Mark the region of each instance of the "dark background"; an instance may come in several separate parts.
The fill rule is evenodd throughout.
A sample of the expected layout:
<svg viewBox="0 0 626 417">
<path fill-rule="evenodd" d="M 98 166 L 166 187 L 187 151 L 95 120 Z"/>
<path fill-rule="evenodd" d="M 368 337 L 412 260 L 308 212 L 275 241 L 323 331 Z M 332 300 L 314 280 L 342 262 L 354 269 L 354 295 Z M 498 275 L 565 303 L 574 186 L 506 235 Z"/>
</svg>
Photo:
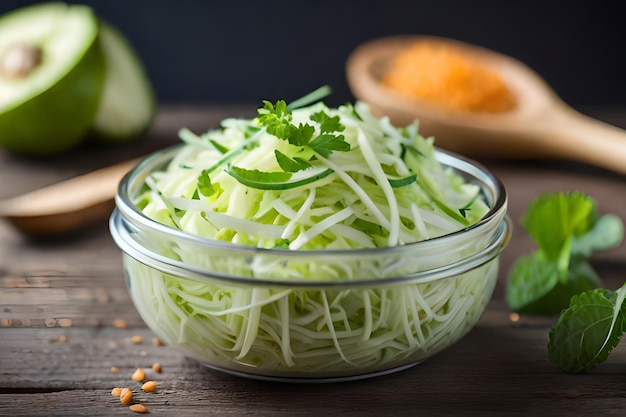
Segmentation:
<svg viewBox="0 0 626 417">
<path fill-rule="evenodd" d="M 98 14 L 121 29 L 135 46 L 144 61 L 162 104 L 227 102 L 234 103 L 256 103 L 263 99 L 294 99 L 326 83 L 334 89 L 334 95 L 326 101 L 331 105 L 352 100 L 345 78 L 344 64 L 351 51 L 362 42 L 385 35 L 412 33 L 445 36 L 488 47 L 522 60 L 547 80 L 561 97 L 574 107 L 626 105 L 626 4 L 622 2 L 580 1 L 488 1 L 314 0 L 290 1 L 130 0 L 87 0 L 79 2 L 93 6 Z M 35 2 L 22 0 L 1 0 L 0 13 Z"/>
</svg>

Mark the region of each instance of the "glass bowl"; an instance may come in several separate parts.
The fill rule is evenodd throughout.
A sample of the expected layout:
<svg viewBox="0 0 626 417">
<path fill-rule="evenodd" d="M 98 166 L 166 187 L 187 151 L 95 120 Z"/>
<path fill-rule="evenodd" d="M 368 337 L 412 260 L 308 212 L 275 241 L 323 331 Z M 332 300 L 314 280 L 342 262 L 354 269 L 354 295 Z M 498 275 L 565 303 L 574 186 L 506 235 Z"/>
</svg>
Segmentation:
<svg viewBox="0 0 626 417">
<path fill-rule="evenodd" d="M 445 349 L 459 340 L 476 324 L 490 299 L 498 276 L 499 256 L 509 241 L 512 227 L 506 215 L 507 197 L 502 183 L 483 167 L 471 161 L 437 149 L 437 159 L 472 183 L 478 184 L 490 209 L 481 221 L 455 233 L 415 243 L 385 248 L 345 250 L 312 250 L 262 249 L 202 238 L 173 229 L 146 217 L 133 203 L 148 174 L 165 166 L 181 148 L 176 146 L 154 154 L 141 161 L 120 183 L 110 227 L 113 238 L 122 251 L 126 281 L 133 303 L 148 327 L 168 345 L 211 368 L 250 378 L 299 382 L 325 382 L 364 378 L 406 369 Z M 311 278 L 305 281 L 294 279 L 293 272 L 305 269 Z"/>
</svg>

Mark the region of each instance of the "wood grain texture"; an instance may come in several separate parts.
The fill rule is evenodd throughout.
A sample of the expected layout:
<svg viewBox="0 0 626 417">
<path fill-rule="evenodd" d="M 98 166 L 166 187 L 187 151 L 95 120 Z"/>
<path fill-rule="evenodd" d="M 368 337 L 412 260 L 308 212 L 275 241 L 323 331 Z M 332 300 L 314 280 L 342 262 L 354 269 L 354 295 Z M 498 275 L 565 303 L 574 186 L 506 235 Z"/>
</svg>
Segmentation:
<svg viewBox="0 0 626 417">
<path fill-rule="evenodd" d="M 398 373 L 366 380 L 331 384 L 283 384 L 242 379 L 210 370 L 165 346 L 152 345 L 153 333 L 146 328 L 131 304 L 122 275 L 121 256 L 104 223 L 80 234 L 47 241 L 34 241 L 21 236 L 7 224 L 0 224 L 0 416 L 103 416 L 134 415 L 109 392 L 118 385 L 133 388 L 136 401 L 145 405 L 152 415 L 177 416 L 415 416 L 622 416 L 626 407 L 626 346 L 618 346 L 608 361 L 586 375 L 570 375 L 560 372 L 546 359 L 547 332 L 554 319 L 524 317 L 513 323 L 503 299 L 507 269 L 518 256 L 535 248 L 516 223 L 514 235 L 502 258 L 501 272 L 494 296 L 480 322 L 467 336 L 451 348 L 417 366 Z M 183 125 L 200 131 L 215 126 L 221 118 L 235 114 L 251 114 L 252 105 L 229 108 L 168 109 L 162 112 L 147 139 L 133 147 L 115 150 L 89 148 L 77 150 L 73 157 L 60 157 L 55 161 L 35 162 L 0 153 L 0 175 L 11 180 L 0 184 L 0 196 L 9 196 L 163 146 L 177 142 L 176 130 Z M 482 161 L 503 180 L 509 192 L 509 215 L 516 221 L 532 198 L 543 191 L 578 190 L 589 193 L 598 201 L 601 212 L 613 212 L 626 219 L 626 198 L 624 177 L 579 165 L 550 162 Z M 614 288 L 623 283 L 626 263 L 625 245 L 593 257 L 593 264 L 608 286 Z M 155 393 L 145 393 L 129 377 L 138 366 L 146 369 L 147 376 L 158 384 Z M 160 375 L 149 369 L 155 361 L 164 367 Z M 128 328 L 114 327 L 114 319 L 124 319 Z M 141 345 L 130 342 L 133 335 L 143 336 Z M 119 374 L 111 374 L 111 366 L 119 367 Z"/>
</svg>

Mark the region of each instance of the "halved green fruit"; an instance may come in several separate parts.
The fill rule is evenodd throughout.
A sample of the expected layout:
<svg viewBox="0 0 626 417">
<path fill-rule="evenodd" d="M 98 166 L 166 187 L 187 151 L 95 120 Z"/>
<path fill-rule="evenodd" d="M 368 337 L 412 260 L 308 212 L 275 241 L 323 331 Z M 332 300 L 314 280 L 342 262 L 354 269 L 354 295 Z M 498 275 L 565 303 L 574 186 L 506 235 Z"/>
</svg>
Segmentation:
<svg viewBox="0 0 626 417">
<path fill-rule="evenodd" d="M 62 152 L 76 145 L 90 129 L 98 108 L 106 74 L 106 67 L 98 35 L 98 21 L 90 7 L 60 3 L 46 3 L 15 10 L 0 17 L 0 145 L 13 152 L 34 155 L 44 155 Z"/>
<path fill-rule="evenodd" d="M 97 138 L 107 142 L 127 142 L 139 136 L 147 130 L 151 124 L 155 115 L 157 107 L 156 95 L 141 61 L 132 46 L 118 30 L 105 22 L 101 21 L 99 38 L 107 67 L 107 76 L 100 103 L 93 126 L 93 132 Z"/>
</svg>

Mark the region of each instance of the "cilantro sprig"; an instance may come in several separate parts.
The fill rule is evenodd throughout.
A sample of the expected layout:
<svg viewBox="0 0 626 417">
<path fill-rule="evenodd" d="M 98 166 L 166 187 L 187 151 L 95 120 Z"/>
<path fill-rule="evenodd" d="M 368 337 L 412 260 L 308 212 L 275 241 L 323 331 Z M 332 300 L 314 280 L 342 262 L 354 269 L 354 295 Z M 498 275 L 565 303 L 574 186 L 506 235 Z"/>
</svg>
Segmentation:
<svg viewBox="0 0 626 417">
<path fill-rule="evenodd" d="M 525 255 L 515 262 L 510 270 L 506 296 L 510 309 L 525 314 L 557 314 L 566 307 L 572 296 L 600 286 L 601 282 L 588 260 L 593 252 L 609 249 L 618 245 L 623 240 L 624 228 L 622 221 L 614 215 L 599 215 L 595 202 L 591 197 L 579 192 L 558 192 L 543 194 L 535 199 L 521 218 L 521 224 L 537 244 L 538 248 L 535 252 Z"/>
</svg>

